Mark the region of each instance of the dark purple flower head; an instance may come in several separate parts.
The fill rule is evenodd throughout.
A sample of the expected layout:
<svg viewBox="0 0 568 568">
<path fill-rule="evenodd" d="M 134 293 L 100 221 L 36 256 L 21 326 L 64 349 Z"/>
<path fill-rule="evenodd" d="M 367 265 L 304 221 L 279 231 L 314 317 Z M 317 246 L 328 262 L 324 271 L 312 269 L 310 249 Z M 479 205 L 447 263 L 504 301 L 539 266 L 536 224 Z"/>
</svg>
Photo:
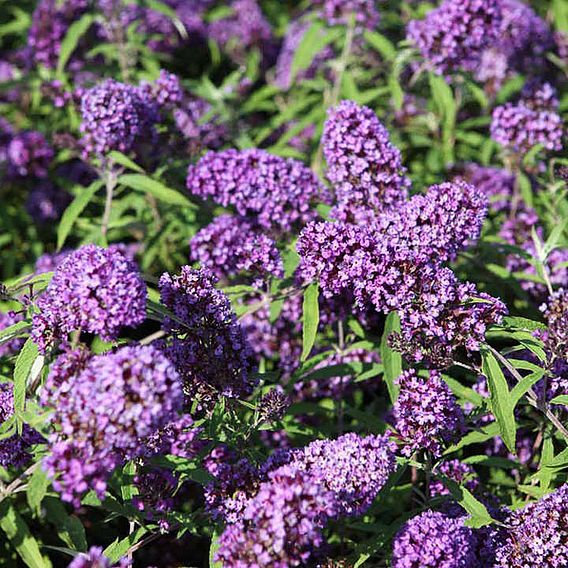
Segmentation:
<svg viewBox="0 0 568 568">
<path fill-rule="evenodd" d="M 103 155 L 114 149 L 124 153 L 130 152 L 137 142 L 151 140 L 154 135 L 153 127 L 159 120 L 158 108 L 156 104 L 144 88 L 124 84 L 111 79 L 109 79 L 85 92 L 82 97 L 81 104 L 82 123 L 81 130 L 84 135 L 85 152 Z"/>
<path fill-rule="evenodd" d="M 495 568 L 555 567 L 560 567 L 568 565 L 568 485 L 564 485 L 555 491 L 539 500 L 511 513 L 506 520 L 507 528 L 502 542 L 497 546 Z"/>
<path fill-rule="evenodd" d="M 413 196 L 410 200 L 396 208 L 391 214 L 384 217 L 381 222 L 384 228 L 384 234 L 380 237 L 386 240 L 388 246 L 395 249 L 397 255 L 404 255 L 416 262 L 431 262 L 440 263 L 454 260 L 458 252 L 462 251 L 479 238 L 484 220 L 487 214 L 488 200 L 482 190 L 461 180 L 431 186 L 426 194 Z"/>
<path fill-rule="evenodd" d="M 53 481 L 54 488 L 61 493 L 63 499 L 78 506 L 81 496 L 91 488 L 102 498 L 106 489 L 106 483 L 114 468 L 125 461 L 141 454 L 145 447 L 140 441 L 169 423 L 181 408 L 183 401 L 182 385 L 177 373 L 169 361 L 153 346 L 125 346 L 112 353 L 92 357 L 76 375 L 65 377 L 51 373 L 45 386 L 44 400 L 48 400 L 55 410 L 50 419 L 55 428 L 50 438 L 51 453 L 44 459 L 44 467 Z"/>
<path fill-rule="evenodd" d="M 218 394 L 236 397 L 248 395 L 254 383 L 253 376 L 254 367 L 250 345 L 232 310 L 228 297 L 214 286 L 216 279 L 207 269 L 196 270 L 184 265 L 179 276 L 162 275 L 159 285 L 162 303 L 175 315 L 175 319 L 165 317 L 162 328 L 172 336 L 162 347 L 167 356 L 173 361 L 183 379 L 187 395 L 192 396 L 199 393 L 206 397 Z"/>
<path fill-rule="evenodd" d="M 547 326 L 547 330 L 537 330 L 534 334 L 543 341 L 549 359 L 556 359 L 562 362 L 568 361 L 568 290 L 560 289 L 551 296 L 548 302 L 541 307 Z"/>
<path fill-rule="evenodd" d="M 252 223 L 242 217 L 227 215 L 221 215 L 208 225 L 199 231 L 190 241 L 191 260 L 199 261 L 202 266 L 210 270 L 219 278 L 235 276 L 240 273 L 247 273 L 254 277 L 254 285 L 260 285 L 270 276 L 282 279 L 284 272 L 281 257 L 275 242 Z"/>
<path fill-rule="evenodd" d="M 36 224 L 42 225 L 59 220 L 59 219 L 73 198 L 69 193 L 46 180 L 40 180 L 31 191 L 28 196 L 26 204 L 26 210 Z"/>
<path fill-rule="evenodd" d="M 161 68 L 159 76 L 153 83 L 144 85 L 140 88 L 147 90 L 150 97 L 154 99 L 160 108 L 176 108 L 181 104 L 184 95 L 182 86 L 178 76 Z"/>
<path fill-rule="evenodd" d="M 247 51 L 254 47 L 263 48 L 272 41 L 272 31 L 269 23 L 264 16 L 257 0 L 232 0 L 229 5 L 231 13 L 227 16 L 210 23 L 208 27 L 208 37 L 219 43 L 237 62 L 242 60 Z"/>
<path fill-rule="evenodd" d="M 537 110 L 522 101 L 518 104 L 510 103 L 496 107 L 493 112 L 491 126 L 491 135 L 494 140 L 507 149 L 523 155 L 537 145 L 542 145 L 545 150 L 552 151 L 558 151 L 562 149 L 562 141 L 564 134 L 564 129 L 562 119 L 556 112 L 548 110 Z"/>
<path fill-rule="evenodd" d="M 322 398 L 329 397 L 339 400 L 348 395 L 358 386 L 353 380 L 356 373 L 355 369 L 357 365 L 354 366 L 353 374 L 344 374 L 337 376 L 313 379 L 308 381 L 299 381 L 294 384 L 295 397 L 299 400 L 318 400 Z M 353 364 L 357 364 L 361 365 L 365 364 L 380 363 L 380 357 L 376 352 L 358 348 L 351 349 L 343 353 L 335 353 L 318 364 L 314 369 L 324 369 L 329 367 Z"/>
<path fill-rule="evenodd" d="M 328 44 L 318 52 L 314 53 L 310 64 L 306 69 L 298 70 L 293 78 L 292 73 L 292 67 L 296 51 L 301 44 L 303 37 L 310 27 L 310 22 L 301 19 L 292 21 L 288 27 L 281 49 L 276 62 L 274 82 L 280 89 L 287 89 L 303 80 L 309 79 L 313 79 L 319 71 L 325 68 L 326 63 L 334 58 L 334 50 L 332 46 Z"/>
<path fill-rule="evenodd" d="M 269 475 L 269 480 L 261 485 L 257 494 L 248 504 L 243 514 L 243 520 L 227 527 L 220 537 L 217 559 L 225 566 L 236 568 L 259 568 L 269 566 L 276 568 L 286 568 L 305 565 L 313 554 L 324 542 L 322 529 L 327 519 L 335 515 L 333 494 L 309 474 L 301 471 L 292 466 L 283 466 Z"/>
<path fill-rule="evenodd" d="M 102 547 L 93 546 L 85 553 L 81 553 L 76 556 L 68 566 L 68 568 L 112 568 L 113 566 L 119 568 L 126 568 L 130 566 L 130 562 L 127 558 L 123 558 L 118 564 L 112 564 L 108 558 L 103 553 Z"/>
<path fill-rule="evenodd" d="M 400 309 L 401 330 L 400 334 L 392 334 L 390 340 L 392 347 L 401 352 L 411 361 L 418 362 L 423 361 L 435 368 L 445 368 L 451 364 L 456 352 L 478 353 L 488 327 L 494 324 L 498 324 L 507 313 L 507 308 L 500 300 L 482 292 L 478 292 L 474 284 L 459 282 L 453 272 L 447 268 L 430 269 L 425 266 L 417 280 L 417 284 L 409 303 Z"/>
<path fill-rule="evenodd" d="M 177 127 L 181 133 L 190 143 L 200 149 L 205 148 L 214 150 L 222 146 L 229 137 L 229 129 L 220 117 L 216 114 L 212 112 L 212 107 L 210 103 L 204 99 L 200 98 L 193 98 L 174 110 L 173 116 Z"/>
<path fill-rule="evenodd" d="M 148 456 L 159 455 L 172 455 L 189 459 L 195 458 L 203 449 L 205 442 L 200 439 L 203 429 L 195 426 L 193 419 L 188 413 L 181 416 L 177 417 L 166 425 L 143 440 L 142 444 L 144 445 L 143 453 Z"/>
<path fill-rule="evenodd" d="M 380 19 L 375 0 L 317 0 L 314 4 L 321 5 L 322 16 L 330 26 L 341 25 L 348 25 L 350 17 L 354 17 L 355 21 L 356 27 L 371 30 L 378 26 Z"/>
<path fill-rule="evenodd" d="M 489 210 L 497 212 L 508 210 L 510 206 L 510 201 L 513 194 L 515 179 L 514 175 L 503 169 L 492 167 L 484 167 L 474 163 L 471 163 L 466 166 L 462 177 L 470 184 L 485 194 L 489 201 Z"/>
<path fill-rule="evenodd" d="M 17 353 L 23 345 L 25 340 L 20 338 L 16 338 L 0 344 L 0 357 L 3 357 L 13 355 Z M 0 330 L 3 330 L 23 320 L 23 314 L 16 313 L 12 311 L 0 312 Z"/>
<path fill-rule="evenodd" d="M 45 138 L 44 135 L 36 131 L 26 131 L 14 135 L 7 147 L 8 173 L 13 176 L 31 176 L 41 178 L 47 177 L 47 172 L 52 160 L 54 156 L 54 151 Z"/>
<path fill-rule="evenodd" d="M 42 352 L 52 347 L 57 340 L 65 340 L 68 333 L 78 330 L 100 335 L 104 340 L 109 341 L 116 339 L 121 328 L 140 324 L 146 317 L 146 287 L 138 272 L 137 267 L 117 248 L 105 249 L 92 245 L 86 245 L 67 256 L 56 269 L 52 280 L 37 302 L 38 313 L 34 314 L 32 336 Z"/>
<path fill-rule="evenodd" d="M 302 301 L 301 296 L 294 296 L 284 300 L 281 312 L 277 320 L 273 322 L 270 321 L 270 311 L 269 306 L 265 306 L 251 313 L 247 314 L 242 318 L 241 322 L 253 351 L 258 359 L 262 357 L 273 359 L 278 357 L 278 368 L 285 378 L 297 368 L 302 349 L 301 337 L 302 333 L 301 319 L 302 315 Z"/>
<path fill-rule="evenodd" d="M 334 186 L 335 196 L 338 203 L 331 215 L 340 220 L 363 220 L 367 217 L 387 209 L 396 207 L 406 200 L 411 181 L 405 175 L 406 171 L 402 164 L 400 152 L 390 141 L 389 133 L 371 109 L 359 106 L 354 102 L 346 100 L 328 112 L 322 140 L 324 154 L 328 165 L 327 176 Z"/>
<path fill-rule="evenodd" d="M 7 468 L 12 467 L 19 468 L 26 464 L 31 459 L 30 446 L 44 442 L 43 438 L 29 426 L 25 424 L 21 434 L 14 433 L 12 436 L 5 438 L 0 438 L 0 466 Z M 14 406 L 13 385 L 10 383 L 0 383 L 0 426 L 14 415 Z"/>
<path fill-rule="evenodd" d="M 266 422 L 270 422 L 280 420 L 283 418 L 292 402 L 290 397 L 286 394 L 280 385 L 277 385 L 261 398 L 258 404 L 257 409 L 260 419 Z"/>
<path fill-rule="evenodd" d="M 60 48 L 69 26 L 73 21 L 79 19 L 88 7 L 88 0 L 64 0 L 60 2 L 56 0 L 39 0 L 32 16 L 32 22 L 28 34 L 28 45 L 34 62 L 50 68 L 55 68 L 59 60 Z"/>
<path fill-rule="evenodd" d="M 533 110 L 544 111 L 557 111 L 559 108 L 559 103 L 557 90 L 549 83 L 543 82 L 539 80 L 533 80 L 525 84 L 521 93 L 521 97 L 524 104 Z"/>
<path fill-rule="evenodd" d="M 441 74 L 449 73 L 461 69 L 469 70 L 476 67 L 484 49 L 491 46 L 497 38 L 502 20 L 499 0 L 445 0 L 440 6 L 429 13 L 423 21 L 413 20 L 408 26 L 408 37 L 416 45 L 432 69 Z"/>
<path fill-rule="evenodd" d="M 452 460 L 444 461 L 437 470 L 437 473 L 446 477 L 465 487 L 470 491 L 474 491 L 478 487 L 479 481 L 472 466 L 462 462 L 456 458 Z M 430 494 L 432 497 L 451 494 L 441 479 L 436 479 L 430 483 Z"/>
<path fill-rule="evenodd" d="M 400 393 L 392 411 L 393 424 L 403 444 L 401 453 L 406 456 L 410 456 L 417 451 L 428 450 L 435 456 L 440 456 L 444 445 L 458 435 L 463 428 L 464 422 L 464 415 L 454 396 L 438 371 L 430 371 L 427 378 L 419 377 L 415 370 L 407 370 L 402 373 L 398 380 Z"/>
<path fill-rule="evenodd" d="M 313 172 L 299 161 L 279 157 L 258 149 L 238 150 L 231 149 L 220 152 L 209 152 L 196 164 L 189 167 L 187 179 L 187 187 L 192 194 L 205 199 L 210 199 L 225 207 L 232 206 L 239 215 L 250 217 L 262 227 L 279 231 L 290 231 L 294 225 L 306 222 L 316 216 L 312 208 L 317 203 L 328 200 L 326 192 Z"/>
<path fill-rule="evenodd" d="M 348 433 L 334 440 L 317 440 L 293 454 L 290 465 L 310 474 L 316 481 L 332 493 L 337 515 L 358 516 L 367 511 L 395 468 L 394 446 L 386 436 L 369 435 L 364 437 L 354 433 Z"/>
<path fill-rule="evenodd" d="M 440 512 L 426 511 L 409 520 L 397 534 L 393 542 L 392 568 L 478 568 L 477 555 L 476 556 L 477 539 L 472 529 L 464 526 L 462 518 L 452 518 Z"/>
</svg>

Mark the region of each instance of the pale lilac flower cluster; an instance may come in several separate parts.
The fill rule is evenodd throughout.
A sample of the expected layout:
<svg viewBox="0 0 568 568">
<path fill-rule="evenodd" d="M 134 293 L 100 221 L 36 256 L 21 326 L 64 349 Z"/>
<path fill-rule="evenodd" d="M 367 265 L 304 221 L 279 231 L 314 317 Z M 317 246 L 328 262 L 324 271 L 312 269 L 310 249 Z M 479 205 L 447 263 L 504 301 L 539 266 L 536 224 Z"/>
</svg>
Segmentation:
<svg viewBox="0 0 568 568">
<path fill-rule="evenodd" d="M 67 334 L 73 331 L 83 331 L 99 335 L 107 341 L 116 339 L 121 328 L 140 324 L 146 317 L 146 287 L 135 265 L 123 254 L 117 248 L 105 249 L 92 245 L 86 245 L 66 256 L 56 269 L 52 280 L 37 302 L 38 312 L 33 315 L 32 337 L 43 353 L 54 345 L 58 340 L 65 341 Z"/>
<path fill-rule="evenodd" d="M 6 153 L 7 157 L 9 175 L 14 176 L 31 176 L 39 178 L 43 178 L 47 177 L 48 169 L 54 156 L 54 151 L 42 133 L 35 131 L 24 131 L 13 136 L 8 144 Z"/>
<path fill-rule="evenodd" d="M 50 437 L 50 453 L 44 460 L 44 467 L 63 500 L 79 505 L 81 496 L 89 489 L 94 490 L 101 499 L 104 495 L 108 479 L 115 467 L 143 451 L 141 440 L 163 427 L 175 417 L 183 404 L 182 382 L 172 364 L 153 346 L 125 346 L 112 353 L 92 357 L 77 374 L 64 377 L 51 373 L 45 387 L 44 400 L 49 400 L 56 410 L 49 419 L 55 428 Z"/>
<path fill-rule="evenodd" d="M 331 214 L 335 219 L 349 221 L 362 221 L 386 209 L 395 208 L 407 199 L 410 180 L 405 176 L 406 171 L 402 164 L 400 151 L 390 141 L 389 133 L 371 109 L 357 105 L 354 101 L 345 100 L 328 112 L 322 139 L 323 150 L 328 165 L 327 176 L 333 185 L 337 204 Z"/>
<path fill-rule="evenodd" d="M 124 84 L 112 79 L 108 79 L 84 93 L 81 100 L 81 109 L 82 119 L 81 130 L 84 135 L 83 141 L 86 153 L 94 153 L 98 155 L 103 155 L 114 149 L 124 153 L 131 152 L 137 142 L 147 142 L 152 140 L 154 136 L 154 126 L 159 120 L 158 106 L 148 94 L 144 88 Z"/>
<path fill-rule="evenodd" d="M 498 38 L 501 22 L 501 13 L 499 0 L 445 0 L 440 6 L 428 13 L 424 20 L 413 20 L 408 25 L 407 36 L 418 48 L 432 69 L 441 74 L 449 73 L 461 69 L 470 70 L 476 68 L 484 49 L 490 46 Z"/>
<path fill-rule="evenodd" d="M 395 446 L 389 441 L 387 436 L 370 435 L 363 437 L 355 433 L 348 433 L 334 440 L 316 440 L 301 450 L 293 453 L 290 464 L 303 472 L 307 472 L 332 493 L 337 516 L 358 516 L 364 514 L 369 508 L 395 468 Z"/>
<path fill-rule="evenodd" d="M 225 566 L 232 568 L 258 568 L 269 566 L 276 568 L 285 568 L 305 565 L 324 541 L 322 530 L 325 522 L 336 514 L 334 497 L 332 492 L 328 490 L 311 475 L 292 466 L 283 466 L 269 474 L 269 480 L 261 484 L 256 496 L 250 500 L 243 512 L 242 520 L 227 527 L 220 537 L 217 558 Z"/>
<path fill-rule="evenodd" d="M 270 276 L 282 278 L 284 274 L 282 260 L 276 244 L 273 239 L 263 233 L 252 223 L 245 218 L 229 215 L 221 215 L 208 225 L 199 231 L 190 241 L 190 255 L 192 260 L 196 261 L 220 278 L 235 276 L 243 272 L 250 274 L 254 277 L 254 284 L 259 286 Z"/>
<path fill-rule="evenodd" d="M 18 352 L 21 347 L 22 347 L 25 340 L 20 338 L 16 338 L 0 344 L 0 357 L 10 356 Z M 12 311 L 0 312 L 0 330 L 3 330 L 23 320 L 23 314 Z"/>
<path fill-rule="evenodd" d="M 475 471 L 473 467 L 456 459 L 445 461 L 437 469 L 437 473 L 454 481 L 472 492 L 479 486 L 479 480 L 476 476 Z M 430 496 L 436 496 L 449 495 L 450 491 L 446 487 L 441 479 L 434 479 L 430 485 Z"/>
<path fill-rule="evenodd" d="M 32 457 L 30 451 L 32 445 L 44 442 L 43 438 L 25 423 L 21 434 L 14 433 L 12 436 L 0 438 L 0 466 L 6 468 L 10 467 L 19 468 L 26 464 Z M 13 416 L 14 412 L 14 406 L 13 385 L 10 383 L 0 383 L 0 426 Z"/>
<path fill-rule="evenodd" d="M 564 136 L 564 129 L 562 119 L 554 110 L 533 108 L 533 102 L 521 100 L 517 103 L 509 103 L 495 108 L 492 115 L 491 130 L 491 137 L 503 147 L 516 153 L 525 154 L 537 145 L 541 145 L 547 151 L 559 151 L 563 148 L 562 140 Z"/>
<path fill-rule="evenodd" d="M 162 349 L 175 365 L 184 382 L 185 391 L 188 396 L 200 395 L 206 398 L 220 394 L 231 397 L 237 397 L 249 394 L 254 384 L 253 376 L 254 368 L 251 347 L 231 307 L 228 297 L 222 291 L 215 289 L 216 277 L 206 269 L 196 270 L 184 265 L 179 276 L 162 275 L 159 284 L 162 304 L 176 317 L 165 317 L 163 323 L 163 329 L 172 336 L 162 345 Z"/>
<path fill-rule="evenodd" d="M 497 546 L 495 568 L 524 568 L 529 566 L 533 567 L 559 567 L 568 565 L 568 484 L 563 486 L 536 502 L 528 505 L 511 513 L 506 520 L 507 528 L 502 542 Z"/>
<path fill-rule="evenodd" d="M 430 371 L 426 379 L 421 377 L 412 369 L 403 372 L 398 379 L 400 394 L 392 410 L 393 425 L 402 443 L 401 453 L 406 456 L 411 456 L 414 452 L 426 450 L 430 452 L 435 456 L 440 456 L 444 445 L 450 441 L 462 431 L 464 424 L 464 415 L 455 398 L 438 371 Z"/>
<path fill-rule="evenodd" d="M 452 518 L 440 512 L 427 511 L 410 519 L 396 535 L 393 544 L 392 568 L 480 568 L 477 559 L 477 538 L 472 530 L 464 525 L 463 518 Z"/>
<path fill-rule="evenodd" d="M 40 180 L 30 192 L 26 202 L 26 210 L 36 224 L 42 225 L 56 221 L 60 218 L 72 199 L 70 194 L 47 180 Z"/>
<path fill-rule="evenodd" d="M 327 200 L 327 193 L 311 170 L 299 161 L 276 156 L 259 149 L 238 150 L 230 149 L 220 152 L 209 152 L 195 165 L 190 165 L 187 178 L 187 187 L 192 194 L 205 199 L 210 199 L 225 207 L 232 206 L 240 216 L 248 216 L 262 227 L 279 231 L 290 231 L 295 224 L 307 222 L 316 216 L 312 208 L 315 203 Z"/>
</svg>

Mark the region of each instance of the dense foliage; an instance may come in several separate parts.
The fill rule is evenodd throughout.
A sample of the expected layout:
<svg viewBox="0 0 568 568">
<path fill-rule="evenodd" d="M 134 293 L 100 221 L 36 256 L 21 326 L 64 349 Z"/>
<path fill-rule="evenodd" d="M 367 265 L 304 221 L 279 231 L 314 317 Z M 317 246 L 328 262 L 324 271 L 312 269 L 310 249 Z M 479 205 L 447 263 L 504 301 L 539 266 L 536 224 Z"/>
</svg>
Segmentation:
<svg viewBox="0 0 568 568">
<path fill-rule="evenodd" d="M 0 566 L 44 567 L 164 566 L 261 567 L 523 568 L 568 566 L 568 159 L 563 157 L 568 111 L 568 4 L 561 0 L 441 0 L 305 0 L 0 0 Z"/>
</svg>

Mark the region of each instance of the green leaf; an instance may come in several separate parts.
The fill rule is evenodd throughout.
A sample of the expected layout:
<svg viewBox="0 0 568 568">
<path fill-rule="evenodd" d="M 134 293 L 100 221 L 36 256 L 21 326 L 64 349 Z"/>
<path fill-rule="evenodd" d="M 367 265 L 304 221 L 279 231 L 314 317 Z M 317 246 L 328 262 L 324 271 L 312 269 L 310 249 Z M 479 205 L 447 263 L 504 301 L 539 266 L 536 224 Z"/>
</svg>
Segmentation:
<svg viewBox="0 0 568 568">
<path fill-rule="evenodd" d="M 487 377 L 490 393 L 490 397 L 492 410 L 499 425 L 501 436 L 506 446 L 513 455 L 516 455 L 516 448 L 515 444 L 516 436 L 516 425 L 514 415 L 514 402 L 508 387 L 507 381 L 495 356 L 486 348 L 481 349 L 483 374 Z"/>
<path fill-rule="evenodd" d="M 374 31 L 366 30 L 364 34 L 365 39 L 369 44 L 370 46 L 381 54 L 385 60 L 389 61 L 394 59 L 397 53 L 396 47 L 394 45 L 390 40 L 380 33 Z"/>
<path fill-rule="evenodd" d="M 196 206 L 186 197 L 182 194 L 147 176 L 139 174 L 124 174 L 117 179 L 119 183 L 137 191 L 150 194 L 159 200 L 171 205 L 176 205 L 196 209 Z"/>
<path fill-rule="evenodd" d="M 527 330 L 532 332 L 538 329 L 543 329 L 546 327 L 543 323 L 526 318 L 518 316 L 504 316 L 502 327 L 511 327 L 511 328 Z"/>
<path fill-rule="evenodd" d="M 23 333 L 23 332 L 28 331 L 31 326 L 29 322 L 24 321 L 20 321 L 0 331 L 0 345 L 7 342 Z"/>
<path fill-rule="evenodd" d="M 209 568 L 223 568 L 223 563 L 215 561 L 215 555 L 216 555 L 220 545 L 219 542 L 219 534 L 215 531 L 212 536 L 210 548 L 209 553 Z"/>
<path fill-rule="evenodd" d="M 316 55 L 322 51 L 328 44 L 334 41 L 343 33 L 341 30 L 327 30 L 323 24 L 318 21 L 314 21 L 304 34 L 294 54 L 291 66 L 291 74 L 290 81 L 294 80 L 298 72 L 308 68 Z"/>
<path fill-rule="evenodd" d="M 457 105 L 455 101 L 453 92 L 451 88 L 443 77 L 430 73 L 429 78 L 431 91 L 440 116 L 442 120 L 442 146 L 445 163 L 453 163 L 454 159 L 454 141 L 457 110 Z"/>
<path fill-rule="evenodd" d="M 459 485 L 454 481 L 444 476 L 440 476 L 441 480 L 448 489 L 452 495 L 470 516 L 465 522 L 466 526 L 474 528 L 479 528 L 490 524 L 494 522 L 486 508 L 481 502 L 477 500 L 467 488 Z"/>
<path fill-rule="evenodd" d="M 104 555 L 113 563 L 118 562 L 122 557 L 126 555 L 131 546 L 135 545 L 148 531 L 142 527 L 139 528 L 122 540 L 117 539 L 104 550 Z"/>
<path fill-rule="evenodd" d="M 550 402 L 550 404 L 559 404 L 568 405 L 568 395 L 561 395 L 554 397 Z"/>
<path fill-rule="evenodd" d="M 26 340 L 16 360 L 14 371 L 14 409 L 17 416 L 25 410 L 25 404 L 27 381 L 36 360 L 40 360 L 43 365 L 43 356 L 39 356 L 38 346 L 33 341 L 31 337 Z"/>
<path fill-rule="evenodd" d="M 70 232 L 73 225 L 97 192 L 103 185 L 102 180 L 96 180 L 91 185 L 86 188 L 81 188 L 80 191 L 72 202 L 67 208 L 63 214 L 57 230 L 57 249 L 60 250 L 64 244 Z"/>
<path fill-rule="evenodd" d="M 307 358 L 311 351 L 315 341 L 319 324 L 319 305 L 318 301 L 319 295 L 319 288 L 317 283 L 312 283 L 305 289 L 303 300 L 303 346 L 301 360 L 303 363 Z"/>
<path fill-rule="evenodd" d="M 392 404 L 397 400 L 399 389 L 395 382 L 402 373 L 402 358 L 401 354 L 391 349 L 388 344 L 388 338 L 391 333 L 400 331 L 400 320 L 397 312 L 391 312 L 386 318 L 384 331 L 381 339 L 380 350 L 381 359 L 384 367 L 384 377 Z"/>
<path fill-rule="evenodd" d="M 480 430 L 470 432 L 463 437 L 462 437 L 460 441 L 446 449 L 443 455 L 448 455 L 457 451 L 467 446 L 485 442 L 499 434 L 499 426 L 495 421 Z"/>
<path fill-rule="evenodd" d="M 141 174 L 145 173 L 143 168 L 137 164 L 132 160 L 120 152 L 116 151 L 112 151 L 107 155 L 111 160 L 117 164 L 121 165 L 128 169 L 135 171 Z"/>
<path fill-rule="evenodd" d="M 81 38 L 87 31 L 95 19 L 92 14 L 84 14 L 81 18 L 70 25 L 59 49 L 59 58 L 57 66 L 57 74 L 61 75 L 74 50 L 75 50 Z"/>
<path fill-rule="evenodd" d="M 46 495 L 50 482 L 49 478 L 41 467 L 37 467 L 29 479 L 27 484 L 26 495 L 28 503 L 31 509 L 39 516 L 40 512 L 40 507 L 43 499 Z"/>
<path fill-rule="evenodd" d="M 25 564 L 31 568 L 51 568 L 51 562 L 41 554 L 39 544 L 33 536 L 24 520 L 17 511 L 9 499 L 4 499 L 0 504 L 0 527 Z"/>
</svg>

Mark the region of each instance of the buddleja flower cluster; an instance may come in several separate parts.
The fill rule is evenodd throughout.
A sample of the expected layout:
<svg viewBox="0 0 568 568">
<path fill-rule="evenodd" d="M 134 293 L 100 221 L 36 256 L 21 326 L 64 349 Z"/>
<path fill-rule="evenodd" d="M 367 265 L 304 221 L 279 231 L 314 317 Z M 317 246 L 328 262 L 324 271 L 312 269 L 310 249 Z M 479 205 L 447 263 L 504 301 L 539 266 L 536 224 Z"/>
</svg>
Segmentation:
<svg viewBox="0 0 568 568">
<path fill-rule="evenodd" d="M 206 269 L 196 270 L 184 265 L 179 276 L 163 275 L 160 280 L 161 301 L 173 314 L 164 318 L 163 329 L 172 337 L 160 346 L 166 355 L 175 365 L 183 380 L 186 393 L 190 397 L 199 393 L 206 398 L 220 394 L 231 397 L 245 396 L 250 393 L 255 381 L 253 376 L 254 366 L 249 343 L 233 312 L 228 297 L 214 286 L 216 279 L 213 274 Z"/>
<path fill-rule="evenodd" d="M 316 556 L 324 542 L 323 529 L 329 520 L 343 516 L 361 515 L 368 509 L 394 469 L 395 462 L 393 448 L 386 437 L 374 436 L 361 437 L 356 434 L 347 434 L 335 440 L 317 441 L 300 450 L 278 455 L 258 471 L 265 480 L 259 485 L 251 484 L 251 476 L 242 475 L 242 464 L 233 469 L 238 484 L 233 485 L 233 494 L 239 483 L 245 481 L 245 493 L 241 492 L 237 517 L 226 517 L 230 523 L 220 538 L 218 558 L 229 566 L 301 566 Z M 226 479 L 222 490 L 227 493 Z"/>
<path fill-rule="evenodd" d="M 54 346 L 59 341 L 66 342 L 68 333 L 77 331 L 98 334 L 105 340 L 112 340 L 117 338 L 122 327 L 138 325 L 146 318 L 146 288 L 135 265 L 117 249 L 103 249 L 94 245 L 87 245 L 65 257 L 56 270 L 54 276 L 45 292 L 38 301 L 37 305 L 39 312 L 33 315 L 32 337 L 43 353 Z"/>
<path fill-rule="evenodd" d="M 408 200 L 401 199 L 395 209 L 381 213 L 364 214 L 361 224 L 354 223 L 360 216 L 359 205 L 355 204 L 351 220 L 341 222 L 312 223 L 302 230 L 296 247 L 301 257 L 300 273 L 305 281 L 319 280 L 322 292 L 329 298 L 351 292 L 360 308 L 371 305 L 381 312 L 399 311 L 402 332 L 393 338 L 395 347 L 404 352 L 410 360 L 419 361 L 425 360 L 436 366 L 448 366 L 457 350 L 478 351 L 488 325 L 499 322 L 506 309 L 500 301 L 476 290 L 473 284 L 459 282 L 453 272 L 441 264 L 454 259 L 458 253 L 478 238 L 487 212 L 487 198 L 482 192 L 462 180 L 432 186 L 425 195 L 417 195 Z M 332 176 L 340 182 L 339 194 L 351 192 L 341 186 L 342 179 L 349 179 L 349 188 L 371 183 L 368 174 L 375 168 L 380 172 L 399 172 L 400 156 L 389 144 L 380 151 L 366 155 L 361 167 L 340 175 L 342 163 L 359 164 L 350 149 L 359 147 L 353 140 L 357 139 L 363 149 L 374 147 L 374 141 L 368 145 L 366 133 L 353 127 L 355 115 L 359 124 L 370 120 L 370 110 L 343 103 L 342 109 L 349 108 L 351 114 L 332 113 L 326 124 L 326 132 L 347 128 L 353 139 L 344 147 L 338 146 L 330 156 Z M 382 166 L 381 159 L 390 157 L 389 169 Z M 396 195 L 400 194 L 399 177 L 395 183 Z M 388 206 L 390 199 L 386 193 L 383 208 Z M 367 197 L 361 201 L 367 206 L 372 198 Z M 379 124 L 375 116 L 375 134 Z"/>
<path fill-rule="evenodd" d="M 116 352 L 95 356 L 87 360 L 78 352 L 64 353 L 59 357 L 65 359 L 54 366 L 46 384 L 43 400 L 56 410 L 50 419 L 55 429 L 49 440 L 51 452 L 44 460 L 44 467 L 53 481 L 54 488 L 61 493 L 62 499 L 79 506 L 81 496 L 89 489 L 93 489 L 100 498 L 104 498 L 108 477 L 118 465 L 141 454 L 145 448 L 141 441 L 166 425 L 175 418 L 183 403 L 182 383 L 173 365 L 154 346 L 132 346 L 120 347 Z"/>
</svg>

